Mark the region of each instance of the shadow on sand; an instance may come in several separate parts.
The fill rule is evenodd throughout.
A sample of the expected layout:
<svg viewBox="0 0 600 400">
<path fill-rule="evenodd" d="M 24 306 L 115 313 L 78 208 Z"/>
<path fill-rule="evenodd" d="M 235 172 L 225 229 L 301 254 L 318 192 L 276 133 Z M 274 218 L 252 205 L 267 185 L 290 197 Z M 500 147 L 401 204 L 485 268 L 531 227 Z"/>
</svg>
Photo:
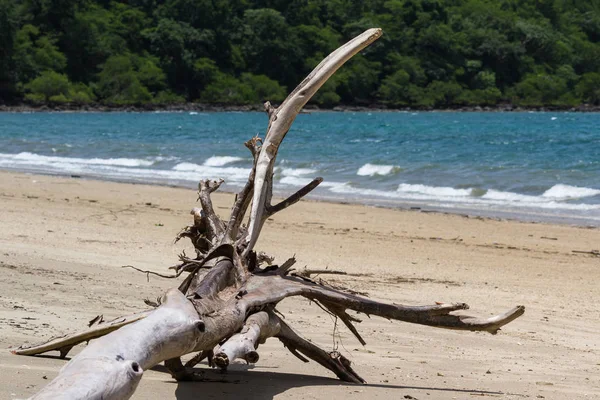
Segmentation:
<svg viewBox="0 0 600 400">
<path fill-rule="evenodd" d="M 272 399 L 277 395 L 281 394 L 292 388 L 315 386 L 337 386 L 360 389 L 361 385 L 342 382 L 335 378 L 298 374 L 264 371 L 253 371 L 238 365 L 237 368 L 230 370 L 224 374 L 212 369 L 202 368 L 197 368 L 196 371 L 203 371 L 206 381 L 200 382 L 171 382 L 177 386 L 175 393 L 177 400 L 185 400 L 213 398 L 221 400 L 260 399 Z M 462 393 L 478 396 L 492 395 L 497 396 L 505 393 L 480 390 L 457 389 L 440 387 L 428 387 L 386 384 L 369 384 L 368 387 L 383 388 L 399 392 L 389 397 L 394 398 L 403 398 L 405 393 L 400 393 L 401 390 L 411 389 L 424 390 L 431 392 L 445 393 L 449 395 Z M 168 373 L 162 366 L 156 366 L 152 370 Z"/>
</svg>

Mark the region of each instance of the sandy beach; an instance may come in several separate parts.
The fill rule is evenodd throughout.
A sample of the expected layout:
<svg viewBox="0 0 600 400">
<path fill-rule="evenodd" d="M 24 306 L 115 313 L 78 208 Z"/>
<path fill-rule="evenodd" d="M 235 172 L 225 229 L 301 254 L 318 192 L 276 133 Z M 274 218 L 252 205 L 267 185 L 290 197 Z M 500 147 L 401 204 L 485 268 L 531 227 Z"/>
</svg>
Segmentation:
<svg viewBox="0 0 600 400">
<path fill-rule="evenodd" d="M 586 252 L 600 249 L 600 230 L 596 229 L 350 205 L 304 201 L 268 220 L 257 248 L 282 261 L 295 254 L 299 267 L 339 269 L 350 274 L 326 276 L 327 281 L 341 284 L 384 301 L 415 305 L 442 302 L 467 302 L 471 307 L 469 314 L 485 316 L 497 314 L 522 303 L 527 312 L 496 335 L 450 331 L 371 318 L 357 325 L 368 345 L 363 348 L 343 325 L 334 336 L 334 324 L 330 316 L 305 300 L 288 299 L 278 307 L 297 330 L 326 349 L 336 346 L 351 360 L 355 368 L 370 384 L 366 386 L 344 384 L 315 362 L 304 364 L 294 357 L 274 338 L 259 348 L 260 360 L 255 366 L 234 365 L 227 374 L 207 373 L 214 383 L 176 383 L 161 365 L 146 372 L 134 399 L 287 399 L 454 399 L 493 398 L 600 399 L 600 257 Z M 155 299 L 176 282 L 121 268 L 124 264 L 167 274 L 182 250 L 192 251 L 188 243 L 173 244 L 174 236 L 191 221 L 189 210 L 197 204 L 195 190 L 0 172 L 0 347 L 0 399 L 27 398 L 49 382 L 66 362 L 49 353 L 48 357 L 13 356 L 8 348 L 83 329 L 94 316 L 102 313 L 106 319 L 146 309 L 143 298 Z M 234 195 L 216 193 L 213 198 L 220 215 L 227 215 Z"/>
</svg>

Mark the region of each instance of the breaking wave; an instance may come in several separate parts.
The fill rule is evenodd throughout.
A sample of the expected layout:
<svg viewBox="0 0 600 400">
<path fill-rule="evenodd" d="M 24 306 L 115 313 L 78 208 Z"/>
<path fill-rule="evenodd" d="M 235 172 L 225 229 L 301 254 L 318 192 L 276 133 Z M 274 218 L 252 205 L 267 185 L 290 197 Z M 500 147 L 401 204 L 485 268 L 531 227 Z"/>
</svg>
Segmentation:
<svg viewBox="0 0 600 400">
<path fill-rule="evenodd" d="M 237 162 L 242 161 L 244 161 L 244 159 L 240 157 L 226 156 L 213 156 L 209 158 L 202 164 L 205 166 L 218 167 Z"/>
<path fill-rule="evenodd" d="M 153 165 L 156 159 L 151 160 L 143 159 L 119 158 L 111 158 L 107 159 L 97 158 L 76 158 L 66 157 L 48 156 L 40 155 L 28 152 L 22 152 L 17 154 L 6 154 L 0 153 L 0 161 L 1 165 L 4 165 L 12 163 L 19 164 L 44 165 L 52 165 L 59 166 L 63 164 L 99 165 L 116 166 L 132 167 L 149 166 Z"/>
<path fill-rule="evenodd" d="M 400 169 L 399 167 L 392 165 L 379 165 L 367 163 L 359 168 L 356 175 L 362 176 L 389 175 L 399 171 Z"/>
</svg>

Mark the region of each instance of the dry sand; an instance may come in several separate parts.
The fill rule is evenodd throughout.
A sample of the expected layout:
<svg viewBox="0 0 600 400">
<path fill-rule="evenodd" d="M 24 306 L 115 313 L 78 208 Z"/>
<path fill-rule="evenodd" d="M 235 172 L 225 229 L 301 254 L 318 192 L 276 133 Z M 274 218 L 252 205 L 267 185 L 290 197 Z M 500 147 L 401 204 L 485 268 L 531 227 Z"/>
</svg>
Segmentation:
<svg viewBox="0 0 600 400">
<path fill-rule="evenodd" d="M 175 383 L 161 366 L 146 372 L 134 399 L 267 399 L 274 398 L 417 399 L 530 398 L 567 399 L 600 398 L 600 257 L 572 252 L 600 249 L 600 230 L 520 222 L 304 201 L 269 220 L 257 247 L 283 260 L 295 253 L 300 266 L 337 269 L 364 276 L 334 276 L 329 279 L 370 294 L 373 298 L 405 304 L 431 304 L 436 301 L 469 303 L 472 314 L 491 315 L 523 303 L 527 308 L 525 315 L 504 328 L 498 335 L 450 331 L 372 318 L 357 326 L 369 344 L 363 348 L 343 326 L 334 341 L 370 385 L 364 386 L 343 384 L 314 362 L 303 364 L 273 339 L 259 348 L 261 359 L 255 366 L 236 365 L 226 376 L 213 371 L 207 375 L 224 383 Z M 121 266 L 126 264 L 161 272 L 175 263 L 177 254 L 189 245 L 171 243 L 179 229 L 190 222 L 189 210 L 196 205 L 194 190 L 0 172 L 0 347 L 7 349 L 0 352 L 0 399 L 25 398 L 49 382 L 66 362 L 53 357 L 26 357 L 9 354 L 9 347 L 80 329 L 98 313 L 111 318 L 146 308 L 141 299 L 155 298 L 176 282 L 147 276 Z M 280 307 L 290 323 L 306 336 L 329 350 L 334 345 L 333 323 L 328 314 L 300 299 L 287 299 Z M 225 216 L 232 201 L 232 194 L 215 194 L 217 210 Z"/>
</svg>

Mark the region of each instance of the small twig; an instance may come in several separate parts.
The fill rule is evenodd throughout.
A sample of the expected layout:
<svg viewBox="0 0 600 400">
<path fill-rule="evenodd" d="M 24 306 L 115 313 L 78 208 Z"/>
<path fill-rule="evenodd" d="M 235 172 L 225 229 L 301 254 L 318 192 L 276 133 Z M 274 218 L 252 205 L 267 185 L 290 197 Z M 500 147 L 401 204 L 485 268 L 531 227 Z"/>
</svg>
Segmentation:
<svg viewBox="0 0 600 400">
<path fill-rule="evenodd" d="M 600 251 L 598 250 L 584 251 L 576 250 L 572 250 L 573 253 L 586 254 L 588 254 L 596 256 L 600 256 Z"/>
<path fill-rule="evenodd" d="M 280 276 L 284 276 L 288 273 L 290 269 L 296 262 L 295 255 L 294 255 L 283 263 L 277 270 L 277 271 Z"/>
<path fill-rule="evenodd" d="M 304 270 L 296 272 L 296 275 L 308 278 L 312 277 L 310 276 L 312 275 L 323 274 L 344 275 L 348 275 L 348 273 L 344 271 L 337 270 L 317 269 L 309 269 L 305 268 Z"/>
<path fill-rule="evenodd" d="M 174 275 L 166 275 L 156 272 L 147 270 L 143 270 L 138 268 L 131 265 L 125 265 L 120 268 L 131 268 L 139 272 L 147 274 L 147 278 L 149 282 L 149 276 L 150 274 L 164 278 L 171 279 L 179 277 L 183 271 L 184 270 L 181 270 Z"/>
<path fill-rule="evenodd" d="M 91 327 L 92 325 L 96 325 L 100 324 L 104 322 L 103 316 L 102 314 L 95 317 L 91 320 L 88 323 L 88 327 Z"/>
<path fill-rule="evenodd" d="M 144 303 L 147 305 L 152 307 L 155 308 L 159 307 L 161 305 L 162 301 L 161 297 L 158 297 L 156 301 L 153 301 L 149 299 L 144 299 Z"/>
<path fill-rule="evenodd" d="M 192 368 L 206 358 L 208 358 L 208 364 L 210 367 L 214 367 L 213 358 L 214 354 L 212 349 L 210 350 L 204 350 L 200 352 L 195 356 L 193 358 L 186 362 L 184 366 L 187 368 Z"/>
</svg>

